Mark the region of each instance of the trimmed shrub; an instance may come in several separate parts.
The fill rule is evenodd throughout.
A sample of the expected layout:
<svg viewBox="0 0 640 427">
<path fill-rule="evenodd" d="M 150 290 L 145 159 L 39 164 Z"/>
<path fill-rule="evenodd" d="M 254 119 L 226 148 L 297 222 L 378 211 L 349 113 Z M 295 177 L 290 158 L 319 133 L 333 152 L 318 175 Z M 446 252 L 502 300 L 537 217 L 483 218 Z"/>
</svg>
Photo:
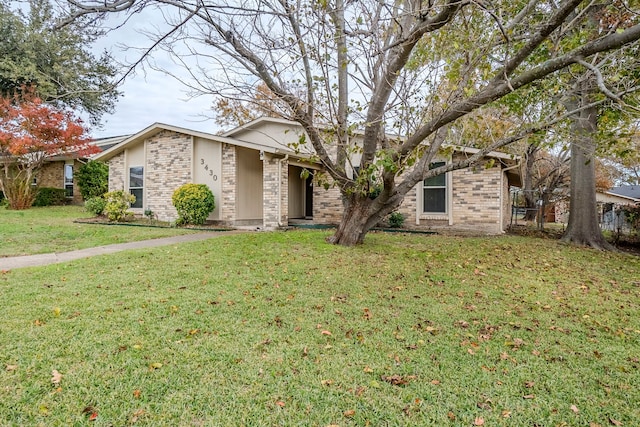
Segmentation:
<svg viewBox="0 0 640 427">
<path fill-rule="evenodd" d="M 134 214 L 128 211 L 130 204 L 134 203 L 136 199 L 135 196 L 122 190 L 107 192 L 104 196 L 105 202 L 104 213 L 110 221 L 116 222 L 117 221 L 123 221 Z"/>
<path fill-rule="evenodd" d="M 89 212 L 97 216 L 99 216 L 103 214 L 105 210 L 107 202 L 103 197 L 93 197 L 85 201 L 85 209 Z"/>
<path fill-rule="evenodd" d="M 66 189 L 55 188 L 43 187 L 37 189 L 35 198 L 32 206 L 40 207 L 49 206 L 58 206 L 66 204 Z"/>
<path fill-rule="evenodd" d="M 403 226 L 405 219 L 404 215 L 399 212 L 396 211 L 391 213 L 388 218 L 389 226 L 392 228 L 400 228 Z"/>
<path fill-rule="evenodd" d="M 204 224 L 208 216 L 215 208 L 215 200 L 213 194 L 207 185 L 203 184 L 191 184 L 186 184 L 175 190 L 172 196 L 172 202 L 178 213 L 179 217 L 177 221 L 177 225 L 190 224 L 199 225 Z"/>
<path fill-rule="evenodd" d="M 87 163 L 81 165 L 75 173 L 75 178 L 83 199 L 88 200 L 92 198 L 104 195 L 108 190 L 108 165 L 102 162 L 89 160 Z"/>
</svg>

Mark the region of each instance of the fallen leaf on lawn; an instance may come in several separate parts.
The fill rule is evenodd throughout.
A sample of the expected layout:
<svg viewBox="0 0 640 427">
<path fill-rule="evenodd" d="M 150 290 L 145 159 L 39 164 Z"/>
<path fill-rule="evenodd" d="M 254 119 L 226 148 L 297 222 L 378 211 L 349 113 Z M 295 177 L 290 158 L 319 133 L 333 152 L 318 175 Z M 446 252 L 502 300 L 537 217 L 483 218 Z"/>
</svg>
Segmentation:
<svg viewBox="0 0 640 427">
<path fill-rule="evenodd" d="M 467 328 L 469 327 L 469 323 L 463 320 L 460 320 L 455 323 L 456 326 L 463 328 Z"/>
<path fill-rule="evenodd" d="M 612 425 L 617 426 L 622 426 L 623 424 L 623 423 L 619 421 L 612 418 L 609 418 L 609 421 Z"/>
<path fill-rule="evenodd" d="M 579 412 L 579 410 L 576 405 L 571 405 L 570 408 L 575 414 L 578 414 Z"/>
<path fill-rule="evenodd" d="M 403 377 L 399 375 L 392 375 L 390 376 L 381 376 L 381 379 L 386 382 L 388 382 L 393 385 L 399 386 L 408 384 L 410 377 L 416 378 L 414 377 L 416 376 L 411 376 Z"/>
<path fill-rule="evenodd" d="M 333 380 L 329 379 L 325 380 L 321 380 L 321 384 L 324 386 L 328 386 L 333 384 L 334 382 Z"/>
<path fill-rule="evenodd" d="M 6 371 L 10 372 L 13 371 L 17 370 L 18 366 L 19 365 L 6 365 Z"/>
<path fill-rule="evenodd" d="M 535 382 L 531 381 L 527 381 L 529 382 L 525 382 L 525 387 L 528 388 L 532 388 L 535 384 Z"/>
<path fill-rule="evenodd" d="M 450 411 L 447 413 L 447 417 L 452 421 L 456 420 L 456 415 L 451 411 Z"/>
<path fill-rule="evenodd" d="M 366 366 L 363 370 L 363 372 L 368 373 L 372 373 L 373 371 L 373 369 L 368 366 Z"/>
<path fill-rule="evenodd" d="M 275 404 L 281 407 L 284 407 L 285 406 L 285 402 L 281 401 L 277 401 Z"/>
<path fill-rule="evenodd" d="M 51 380 L 52 384 L 57 385 L 55 386 L 59 385 L 62 379 L 62 374 L 56 370 L 54 370 L 56 369 L 52 370 L 52 376 Z"/>
<path fill-rule="evenodd" d="M 145 410 L 144 409 L 140 409 L 133 413 L 131 420 L 131 423 L 134 423 L 138 421 L 141 416 L 145 414 Z"/>
<path fill-rule="evenodd" d="M 137 389 L 133 391 L 133 395 L 136 399 L 140 398 L 141 394 L 141 390 Z"/>
<path fill-rule="evenodd" d="M 370 320 L 372 317 L 371 311 L 367 308 L 364 308 L 364 312 L 363 316 L 366 320 Z"/>
<path fill-rule="evenodd" d="M 98 416 L 98 412 L 97 411 L 93 406 L 89 405 L 84 408 L 82 412 L 83 414 L 87 415 L 89 421 L 94 421 L 96 420 Z"/>
<path fill-rule="evenodd" d="M 352 417 L 354 416 L 356 411 L 354 410 L 347 410 L 342 414 L 346 417 Z"/>
<path fill-rule="evenodd" d="M 163 364 L 158 362 L 154 362 L 156 363 L 151 363 L 149 366 L 151 370 L 160 369 L 163 365 Z"/>
<path fill-rule="evenodd" d="M 531 394 L 523 396 L 523 399 L 534 399 L 535 395 L 534 394 Z"/>
<path fill-rule="evenodd" d="M 510 418 L 510 417 L 512 413 L 512 412 L 507 410 L 503 410 L 501 414 L 503 418 Z"/>
<path fill-rule="evenodd" d="M 483 426 L 485 423 L 484 419 L 481 417 L 477 417 L 476 419 L 475 417 L 474 424 L 472 425 L 477 426 Z"/>
<path fill-rule="evenodd" d="M 431 381 L 431 384 L 435 385 L 439 385 L 442 383 L 438 380 L 435 380 L 435 379 Z"/>
<path fill-rule="evenodd" d="M 323 335 L 331 336 L 332 334 L 331 332 L 327 330 L 324 330 L 320 333 Z"/>
<path fill-rule="evenodd" d="M 58 317 L 59 315 L 60 317 L 61 309 L 59 307 L 55 307 L 53 310 L 54 316 Z"/>
</svg>

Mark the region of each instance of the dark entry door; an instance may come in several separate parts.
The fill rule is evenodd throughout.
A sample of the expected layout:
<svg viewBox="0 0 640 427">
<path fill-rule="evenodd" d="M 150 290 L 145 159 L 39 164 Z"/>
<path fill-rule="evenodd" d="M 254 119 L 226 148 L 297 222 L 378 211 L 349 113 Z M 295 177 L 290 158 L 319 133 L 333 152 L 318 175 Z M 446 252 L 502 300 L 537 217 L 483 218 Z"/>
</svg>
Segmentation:
<svg viewBox="0 0 640 427">
<path fill-rule="evenodd" d="M 313 218 L 313 177 L 310 173 L 306 180 L 305 197 L 305 217 L 309 218 Z"/>
</svg>

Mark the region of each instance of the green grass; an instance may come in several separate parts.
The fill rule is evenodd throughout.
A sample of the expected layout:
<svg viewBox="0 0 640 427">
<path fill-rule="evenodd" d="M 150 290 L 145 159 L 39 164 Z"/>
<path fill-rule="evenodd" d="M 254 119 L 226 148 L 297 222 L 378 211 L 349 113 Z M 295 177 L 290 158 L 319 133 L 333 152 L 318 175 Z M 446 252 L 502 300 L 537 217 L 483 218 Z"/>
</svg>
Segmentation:
<svg viewBox="0 0 640 427">
<path fill-rule="evenodd" d="M 194 231 L 178 229 L 136 227 L 73 223 L 75 219 L 92 217 L 82 206 L 62 206 L 60 207 L 32 208 L 27 210 L 16 211 L 0 207 L 0 257 L 25 255 L 43 253 L 62 252 L 102 245 L 157 238 L 189 233 Z"/>
<path fill-rule="evenodd" d="M 39 268 L 14 270 L 0 275 L 0 299 L 5 302 L 0 322 L 0 425 L 87 425 L 90 414 L 98 414 L 92 425 L 192 426 L 382 426 L 469 426 L 482 421 L 488 426 L 539 426 L 640 425 L 640 257 L 568 247 L 552 241 L 518 237 L 470 238 L 370 233 L 364 246 L 350 249 L 325 244 L 323 231 L 229 235 L 207 241 L 116 254 Z M 59 386 L 50 382 L 54 368 L 63 375 Z"/>
</svg>

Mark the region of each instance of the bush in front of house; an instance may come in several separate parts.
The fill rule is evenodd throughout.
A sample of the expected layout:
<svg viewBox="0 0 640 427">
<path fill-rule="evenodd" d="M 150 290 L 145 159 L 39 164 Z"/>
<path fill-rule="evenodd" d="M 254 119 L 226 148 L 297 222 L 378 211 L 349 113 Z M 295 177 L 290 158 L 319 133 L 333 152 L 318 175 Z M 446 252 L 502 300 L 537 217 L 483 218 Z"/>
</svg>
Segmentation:
<svg viewBox="0 0 640 427">
<path fill-rule="evenodd" d="M 640 234 L 640 203 L 635 205 L 626 205 L 621 208 L 624 213 L 625 217 L 629 224 L 632 230 L 639 234 Z"/>
<path fill-rule="evenodd" d="M 66 204 L 66 189 L 55 188 L 43 187 L 37 189 L 35 198 L 32 206 L 38 207 L 53 206 L 60 206 Z"/>
<path fill-rule="evenodd" d="M 135 196 L 122 190 L 117 190 L 105 194 L 104 196 L 105 202 L 104 213 L 110 221 L 116 222 L 125 220 L 134 215 L 128 211 L 131 204 L 136 200 Z"/>
<path fill-rule="evenodd" d="M 83 199 L 88 200 L 92 198 L 104 195 L 108 190 L 108 165 L 102 162 L 90 160 L 86 163 L 81 165 L 75 173 L 75 178 Z"/>
<path fill-rule="evenodd" d="M 105 210 L 107 202 L 103 197 L 97 196 L 99 197 L 94 197 L 90 198 L 85 201 L 85 209 L 89 212 L 97 216 L 99 216 L 103 214 Z"/>
<path fill-rule="evenodd" d="M 181 225 L 188 224 L 199 225 L 204 224 L 208 216 L 215 208 L 215 200 L 213 194 L 207 185 L 203 184 L 191 184 L 186 184 L 175 190 L 172 196 L 172 202 L 178 213 L 179 217 L 176 224 Z"/>
<path fill-rule="evenodd" d="M 391 213 L 388 218 L 389 226 L 392 228 L 400 228 L 403 226 L 405 219 L 404 215 L 401 213 L 396 211 Z"/>
</svg>

